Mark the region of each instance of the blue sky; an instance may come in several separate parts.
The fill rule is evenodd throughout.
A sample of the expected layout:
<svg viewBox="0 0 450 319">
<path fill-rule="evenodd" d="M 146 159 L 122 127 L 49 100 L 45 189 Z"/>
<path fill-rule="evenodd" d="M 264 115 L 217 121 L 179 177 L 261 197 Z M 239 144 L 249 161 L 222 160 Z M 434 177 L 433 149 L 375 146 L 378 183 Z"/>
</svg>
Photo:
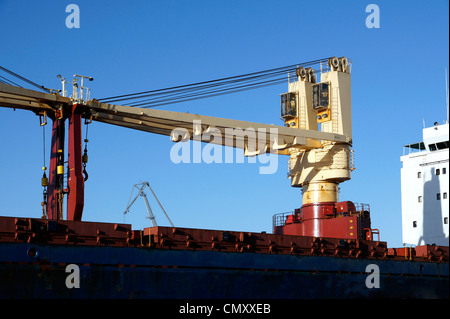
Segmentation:
<svg viewBox="0 0 450 319">
<path fill-rule="evenodd" d="M 448 1 L 229 1 L 24 1 L 0 0 L 0 22 L 1 36 L 0 64 L 40 84 L 59 90 L 61 84 L 55 75 L 61 74 L 70 80 L 75 73 L 95 77 L 91 83 L 92 97 L 99 98 L 214 79 L 268 69 L 331 56 L 346 56 L 352 60 L 352 88 L 353 138 L 357 170 L 352 173 L 352 180 L 341 184 L 340 199 L 371 204 L 372 226 L 381 230 L 381 238 L 391 246 L 401 246 L 400 158 L 403 145 L 421 140 L 423 121 L 428 125 L 446 120 L 445 91 L 445 72 L 449 60 Z M 279 157 L 279 170 L 274 175 L 259 175 L 259 164 L 173 164 L 168 155 L 173 144 L 167 136 L 160 136 L 94 122 L 89 128 L 89 179 L 86 184 L 84 221 L 124 222 L 123 213 L 134 183 L 148 180 L 176 226 L 185 227 L 271 232 L 272 214 L 293 210 L 301 205 L 301 191 L 291 187 L 287 177 L 287 157 Z M 0 216 L 41 217 L 42 188 L 40 184 L 43 162 L 42 129 L 36 116 L 31 112 L 1 108 L 0 113 L 0 165 L 1 169 Z M 161 107 L 163 109 L 280 125 L 279 94 L 288 90 L 285 84 L 236 94 Z M 124 221 L 138 229 L 149 226 L 143 202 L 139 200 Z M 380 29 L 368 29 L 365 24 L 366 16 L 365 7 L 374 2 L 380 7 Z M 66 29 L 66 5 L 76 3 L 80 9 L 80 29 Z M 151 199 L 159 224 L 168 225 L 162 213 Z M 50 145 L 51 126 L 46 126 L 47 151 Z"/>
</svg>

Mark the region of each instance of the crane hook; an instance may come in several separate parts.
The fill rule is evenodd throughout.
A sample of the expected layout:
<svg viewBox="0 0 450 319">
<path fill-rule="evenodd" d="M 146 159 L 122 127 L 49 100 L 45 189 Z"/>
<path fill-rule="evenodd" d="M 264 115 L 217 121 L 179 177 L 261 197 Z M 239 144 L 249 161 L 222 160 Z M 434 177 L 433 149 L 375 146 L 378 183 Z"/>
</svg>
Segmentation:
<svg viewBox="0 0 450 319">
<path fill-rule="evenodd" d="M 87 145 L 85 145 L 84 153 L 82 157 L 83 167 L 83 173 L 85 177 L 84 176 L 84 181 L 87 181 L 88 179 L 88 174 L 86 170 L 86 165 L 88 161 L 87 149 Z M 86 144 L 88 141 L 88 139 L 85 139 Z"/>
</svg>

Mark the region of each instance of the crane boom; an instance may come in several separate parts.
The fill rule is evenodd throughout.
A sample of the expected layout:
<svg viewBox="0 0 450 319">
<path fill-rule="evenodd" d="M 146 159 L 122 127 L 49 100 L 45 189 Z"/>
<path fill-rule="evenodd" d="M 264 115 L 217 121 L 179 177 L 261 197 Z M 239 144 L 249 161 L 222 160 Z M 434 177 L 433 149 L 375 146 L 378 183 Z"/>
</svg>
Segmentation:
<svg viewBox="0 0 450 319">
<path fill-rule="evenodd" d="M 37 114 L 43 114 L 44 111 L 49 111 L 49 113 L 56 112 L 63 105 L 68 105 L 73 103 L 69 97 L 63 97 L 58 94 L 51 94 L 14 86 L 0 83 L 0 107 L 29 110 L 34 112 Z"/>
<path fill-rule="evenodd" d="M 186 113 L 152 109 L 147 109 L 103 103 L 94 100 L 87 103 L 91 113 L 92 120 L 125 127 L 168 136 L 175 142 L 188 139 L 195 140 L 204 133 L 216 132 L 220 138 L 214 138 L 210 142 L 216 144 L 244 149 L 247 155 L 257 155 L 273 150 L 282 154 L 288 153 L 279 152 L 292 147 L 302 149 L 321 148 L 320 140 L 334 142 L 349 143 L 351 138 L 341 134 L 309 130 L 251 122 Z M 271 136 L 270 132 L 276 132 L 276 136 Z M 256 145 L 256 149 L 251 147 Z"/>
</svg>

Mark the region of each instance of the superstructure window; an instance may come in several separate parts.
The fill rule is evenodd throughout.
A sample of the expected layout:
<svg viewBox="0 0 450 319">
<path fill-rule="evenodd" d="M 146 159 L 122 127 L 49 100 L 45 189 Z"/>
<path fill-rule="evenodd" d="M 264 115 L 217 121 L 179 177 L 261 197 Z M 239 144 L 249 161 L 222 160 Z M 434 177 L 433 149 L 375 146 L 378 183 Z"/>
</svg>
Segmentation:
<svg viewBox="0 0 450 319">
<path fill-rule="evenodd" d="M 448 217 L 444 217 L 444 224 L 448 224 Z"/>
<path fill-rule="evenodd" d="M 421 172 L 418 172 L 417 174 L 417 178 L 421 178 Z"/>
<path fill-rule="evenodd" d="M 447 194 L 445 191 L 443 194 L 443 199 L 447 199 Z"/>
<path fill-rule="evenodd" d="M 444 141 L 446 142 L 441 142 L 429 144 L 428 145 L 430 151 L 434 151 L 439 150 L 448 149 L 450 144 L 449 141 Z"/>
<path fill-rule="evenodd" d="M 437 193 L 436 196 L 437 200 L 440 200 L 441 198 L 440 193 Z"/>
<path fill-rule="evenodd" d="M 447 149 L 449 148 L 449 141 L 444 141 L 446 142 L 442 142 L 436 143 L 436 145 L 438 150 Z"/>
<path fill-rule="evenodd" d="M 416 228 L 417 226 L 417 221 L 413 221 L 413 228 Z"/>
<path fill-rule="evenodd" d="M 419 203 L 422 202 L 422 196 L 418 196 L 418 201 Z"/>
<path fill-rule="evenodd" d="M 445 166 L 442 170 L 442 174 L 446 174 L 446 169 Z"/>
<path fill-rule="evenodd" d="M 440 175 L 440 169 L 436 169 L 436 175 Z"/>
</svg>

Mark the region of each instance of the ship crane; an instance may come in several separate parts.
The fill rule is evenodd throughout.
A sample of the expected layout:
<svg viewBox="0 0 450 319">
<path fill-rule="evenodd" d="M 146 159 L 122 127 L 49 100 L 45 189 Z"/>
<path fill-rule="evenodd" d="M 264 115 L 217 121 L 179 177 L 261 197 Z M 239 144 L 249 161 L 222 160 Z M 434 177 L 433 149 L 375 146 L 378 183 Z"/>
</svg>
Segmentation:
<svg viewBox="0 0 450 319">
<path fill-rule="evenodd" d="M 139 196 L 142 196 L 144 200 L 147 209 L 148 215 L 147 219 L 148 217 L 153 227 L 158 226 L 154 215 L 148 200 L 147 197 L 146 193 L 144 191 L 147 186 L 149 190 L 150 190 L 158 204 L 164 213 L 172 227 L 174 227 L 174 226 L 168 215 L 160 202 L 152 188 L 151 189 L 150 185 L 148 181 L 137 184 L 134 184 L 130 196 L 127 206 L 123 214 L 126 215 L 130 210 L 132 206 L 136 201 Z M 133 194 L 135 189 L 139 190 L 137 195 L 136 195 L 132 201 L 131 200 Z"/>
<path fill-rule="evenodd" d="M 81 220 L 84 202 L 84 187 L 81 127 L 83 118 L 90 122 L 96 121 L 169 136 L 173 142 L 184 142 L 190 140 L 203 140 L 198 137 L 205 135 L 216 136 L 207 142 L 242 149 L 245 156 L 255 156 L 266 153 L 271 153 L 290 156 L 288 172 L 292 187 L 302 188 L 302 207 L 291 214 L 281 216 L 281 222 L 274 225 L 274 233 L 321 237 L 328 237 L 354 239 L 373 239 L 369 212 L 366 208 L 359 209 L 351 202 L 339 202 L 339 184 L 350 179 L 353 168 L 351 102 L 351 81 L 350 64 L 346 57 L 325 59 L 327 66 L 320 73 L 320 79 L 312 67 L 297 66 L 295 76 L 289 78 L 288 92 L 281 94 L 281 117 L 285 126 L 272 125 L 193 114 L 112 104 L 94 100 L 72 99 L 55 94 L 41 93 L 0 83 L 0 106 L 31 110 L 41 117 L 50 117 L 53 121 L 47 207 L 48 219 L 62 219 L 62 200 L 67 193 L 67 220 Z M 68 169 L 67 190 L 63 186 L 61 166 L 64 162 L 64 136 L 66 119 L 68 119 Z M 259 134 L 247 134 L 253 131 Z"/>
</svg>

